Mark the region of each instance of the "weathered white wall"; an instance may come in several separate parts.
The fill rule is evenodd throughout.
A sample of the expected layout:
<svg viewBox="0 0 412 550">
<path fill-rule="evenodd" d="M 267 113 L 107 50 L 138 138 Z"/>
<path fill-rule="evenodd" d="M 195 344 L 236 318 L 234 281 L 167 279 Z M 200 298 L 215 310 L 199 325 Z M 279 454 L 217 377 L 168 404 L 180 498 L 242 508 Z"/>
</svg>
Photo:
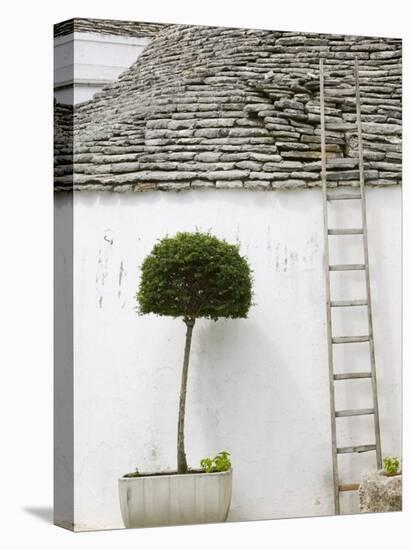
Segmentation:
<svg viewBox="0 0 412 550">
<path fill-rule="evenodd" d="M 75 196 L 74 231 L 74 264 L 75 521 L 77 529 L 121 527 L 116 478 L 137 467 L 142 471 L 174 468 L 179 383 L 184 341 L 184 324 L 176 319 L 136 315 L 134 296 L 139 284 L 139 267 L 157 239 L 181 231 L 203 230 L 240 244 L 254 271 L 255 304 L 247 320 L 199 321 L 195 328 L 188 392 L 186 441 L 189 465 L 197 468 L 200 459 L 224 449 L 231 451 L 234 470 L 232 503 L 229 521 L 333 514 L 328 378 L 322 257 L 323 249 L 321 196 L 319 190 L 259 192 L 213 190 L 176 193 L 123 194 L 82 192 Z M 367 189 L 372 287 L 383 450 L 384 454 L 400 454 L 401 313 L 400 224 L 401 195 L 399 188 Z M 338 419 L 340 445 L 372 443 L 372 417 Z M 368 407 L 370 402 L 369 380 L 338 382 L 337 408 Z M 340 346 L 336 354 L 336 371 L 368 370 L 367 344 Z M 367 333 L 364 308 L 336 312 L 334 332 L 338 335 Z M 363 297 L 362 273 L 333 274 L 335 297 Z M 342 456 L 343 482 L 359 482 L 358 467 L 374 469 L 374 453 Z M 336 237 L 331 260 L 357 262 L 361 251 L 359 237 Z M 331 226 L 356 226 L 357 206 L 341 201 L 331 207 Z M 356 511 L 356 494 L 345 493 L 341 501 L 345 511 Z"/>
<path fill-rule="evenodd" d="M 115 36 L 98 33 L 88 33 L 76 32 L 67 35 L 56 37 L 54 41 L 54 96 L 58 102 L 68 104 L 76 104 L 91 99 L 95 93 L 102 89 L 104 85 L 117 79 L 120 74 L 134 63 L 147 45 L 151 40 L 146 37 Z"/>
</svg>

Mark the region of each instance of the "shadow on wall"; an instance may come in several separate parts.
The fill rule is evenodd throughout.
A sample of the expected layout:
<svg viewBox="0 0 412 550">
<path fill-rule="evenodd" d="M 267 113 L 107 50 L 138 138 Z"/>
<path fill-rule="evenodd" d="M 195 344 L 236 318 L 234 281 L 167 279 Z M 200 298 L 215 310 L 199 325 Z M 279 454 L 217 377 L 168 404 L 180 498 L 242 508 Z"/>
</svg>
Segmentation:
<svg viewBox="0 0 412 550">
<path fill-rule="evenodd" d="M 308 348 L 305 363 L 299 346 L 280 356 L 276 342 L 280 336 L 264 330 L 254 322 L 253 315 L 248 320 L 220 320 L 216 323 L 209 321 L 200 323 L 194 340 L 190 415 L 196 416 L 196 425 L 202 434 L 202 446 L 211 454 L 223 450 L 231 451 L 235 480 L 229 520 L 235 520 L 312 515 L 332 513 L 331 485 L 330 440 L 328 429 L 328 387 L 327 370 L 313 369 L 318 360 L 316 353 L 312 356 Z M 263 516 L 261 503 L 256 502 L 256 496 L 266 503 Z M 307 459 L 297 460 L 304 448 Z M 245 501 L 245 495 L 250 495 L 250 502 Z M 261 510 L 255 516 L 254 509 Z"/>
</svg>

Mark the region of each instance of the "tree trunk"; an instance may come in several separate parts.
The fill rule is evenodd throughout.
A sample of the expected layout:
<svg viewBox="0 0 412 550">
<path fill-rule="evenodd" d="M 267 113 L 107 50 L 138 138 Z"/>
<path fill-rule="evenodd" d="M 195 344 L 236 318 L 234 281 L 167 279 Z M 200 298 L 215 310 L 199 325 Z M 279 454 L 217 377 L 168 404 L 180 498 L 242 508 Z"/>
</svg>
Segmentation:
<svg viewBox="0 0 412 550">
<path fill-rule="evenodd" d="M 185 410 L 187 387 L 188 374 L 189 360 L 192 336 L 193 328 L 196 320 L 192 318 L 184 318 L 184 321 L 187 327 L 183 366 L 182 373 L 179 406 L 178 428 L 177 445 L 177 459 L 178 473 L 186 473 L 188 469 L 185 451 L 184 438 L 184 432 Z"/>
</svg>

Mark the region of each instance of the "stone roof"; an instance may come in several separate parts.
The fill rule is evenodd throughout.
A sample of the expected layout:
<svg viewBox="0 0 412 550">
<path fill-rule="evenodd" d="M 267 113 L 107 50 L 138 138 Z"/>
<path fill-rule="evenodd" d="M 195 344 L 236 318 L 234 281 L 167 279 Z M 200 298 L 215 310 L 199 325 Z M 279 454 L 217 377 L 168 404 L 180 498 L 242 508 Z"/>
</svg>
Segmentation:
<svg viewBox="0 0 412 550">
<path fill-rule="evenodd" d="M 357 185 L 357 145 L 353 68 L 355 57 L 359 60 L 360 87 L 362 103 L 365 174 L 367 184 L 379 186 L 395 185 L 401 183 L 401 124 L 402 76 L 400 39 L 187 26 L 172 26 L 161 30 L 135 63 L 114 82 L 95 95 L 94 100 L 75 106 L 73 118 L 74 129 L 56 131 L 56 161 L 55 184 L 57 189 L 97 189 L 118 191 L 159 189 L 218 188 L 274 189 L 285 188 L 306 188 L 320 185 L 319 57 L 324 58 L 327 100 L 327 154 L 331 160 L 330 185 Z M 62 118 L 67 126 L 67 119 L 56 109 L 56 124 Z"/>
<path fill-rule="evenodd" d="M 54 133 L 55 155 L 54 161 L 55 165 L 55 177 L 58 172 L 57 165 L 67 166 L 73 163 L 73 106 L 64 104 L 54 103 Z"/>
<path fill-rule="evenodd" d="M 153 37 L 166 25 L 158 23 L 137 22 L 97 19 L 74 18 L 54 25 L 54 38 L 76 32 L 90 32 L 103 34 L 127 36 L 138 37 Z"/>
</svg>

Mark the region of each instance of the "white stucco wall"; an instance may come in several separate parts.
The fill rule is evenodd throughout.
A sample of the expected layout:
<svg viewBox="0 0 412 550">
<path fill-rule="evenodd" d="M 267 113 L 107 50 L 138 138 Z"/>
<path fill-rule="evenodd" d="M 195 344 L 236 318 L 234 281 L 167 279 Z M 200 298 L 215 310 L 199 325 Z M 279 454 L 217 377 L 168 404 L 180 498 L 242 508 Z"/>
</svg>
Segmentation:
<svg viewBox="0 0 412 550">
<path fill-rule="evenodd" d="M 206 230 L 231 242 L 239 242 L 254 271 L 254 305 L 247 320 L 199 321 L 195 327 L 188 390 L 186 442 L 189 465 L 197 468 L 200 459 L 225 449 L 231 452 L 234 471 L 230 521 L 333 514 L 330 426 L 323 270 L 322 204 L 320 190 L 259 192 L 205 190 L 177 193 L 122 194 L 83 192 L 76 194 L 74 210 L 74 432 L 75 523 L 77 529 L 122 527 L 117 494 L 117 477 L 137 467 L 145 471 L 175 468 L 178 396 L 185 329 L 181 320 L 136 315 L 134 296 L 139 284 L 139 267 L 157 239 L 181 231 Z M 367 190 L 370 243 L 370 256 L 383 453 L 400 456 L 401 312 L 401 194 L 399 188 Z M 338 419 L 339 445 L 373 443 L 372 417 Z M 337 408 L 371 407 L 369 379 L 337 383 Z M 340 345 L 336 353 L 336 372 L 368 370 L 368 344 Z M 365 308 L 344 308 L 334 314 L 335 335 L 367 334 Z M 362 273 L 333 274 L 335 299 L 363 297 Z M 332 263 L 360 261 L 360 237 L 332 237 Z M 359 482 L 359 467 L 374 469 L 374 453 L 340 456 L 344 482 Z M 357 207 L 341 200 L 331 207 L 331 226 L 356 226 Z M 356 494 L 346 493 L 341 498 L 343 511 L 356 512 Z"/>
<path fill-rule="evenodd" d="M 134 63 L 151 40 L 146 37 L 117 36 L 98 33 L 76 32 L 67 35 L 56 37 L 54 41 L 54 96 L 58 102 L 68 104 L 76 104 L 91 99 L 104 85 L 117 79 L 120 74 Z"/>
</svg>

